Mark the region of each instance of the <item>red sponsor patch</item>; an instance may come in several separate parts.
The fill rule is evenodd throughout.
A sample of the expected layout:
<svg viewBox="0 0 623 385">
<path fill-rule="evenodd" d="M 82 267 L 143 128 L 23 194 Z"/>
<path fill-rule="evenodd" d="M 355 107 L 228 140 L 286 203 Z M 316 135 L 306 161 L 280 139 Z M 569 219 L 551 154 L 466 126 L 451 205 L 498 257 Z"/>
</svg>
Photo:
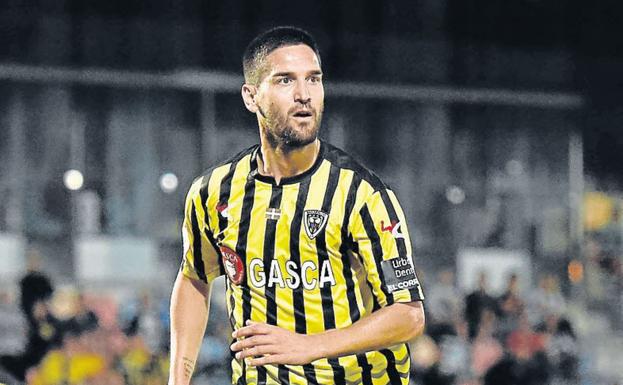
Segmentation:
<svg viewBox="0 0 623 385">
<path fill-rule="evenodd" d="M 220 248 L 223 263 L 226 273 L 229 278 L 231 282 L 237 285 L 243 281 L 244 277 L 244 272 L 245 270 L 241 257 L 228 247 L 222 246 Z"/>
</svg>

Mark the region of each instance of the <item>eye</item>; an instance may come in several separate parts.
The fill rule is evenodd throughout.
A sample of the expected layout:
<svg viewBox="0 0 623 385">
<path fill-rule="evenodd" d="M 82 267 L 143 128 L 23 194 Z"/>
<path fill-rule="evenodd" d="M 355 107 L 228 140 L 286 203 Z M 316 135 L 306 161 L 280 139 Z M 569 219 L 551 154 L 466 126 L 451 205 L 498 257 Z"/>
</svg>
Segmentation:
<svg viewBox="0 0 623 385">
<path fill-rule="evenodd" d="M 286 85 L 292 83 L 293 80 L 289 77 L 282 77 L 278 79 L 278 84 L 282 84 Z"/>
<path fill-rule="evenodd" d="M 313 84 L 316 84 L 321 82 L 321 77 L 318 75 L 313 75 L 315 76 L 310 76 L 308 79 L 309 82 Z"/>
</svg>

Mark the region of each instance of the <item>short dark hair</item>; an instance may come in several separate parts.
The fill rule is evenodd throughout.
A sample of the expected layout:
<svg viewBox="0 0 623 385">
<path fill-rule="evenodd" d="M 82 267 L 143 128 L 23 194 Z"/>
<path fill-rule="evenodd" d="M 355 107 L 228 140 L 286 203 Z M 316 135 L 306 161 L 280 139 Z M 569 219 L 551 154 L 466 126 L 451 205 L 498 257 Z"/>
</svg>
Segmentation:
<svg viewBox="0 0 623 385">
<path fill-rule="evenodd" d="M 251 41 L 245 50 L 243 57 L 243 70 L 246 83 L 257 85 L 261 79 L 263 63 L 264 59 L 273 51 L 281 47 L 302 44 L 306 45 L 312 49 L 320 62 L 320 56 L 318 47 L 313 37 L 309 33 L 302 29 L 290 26 L 279 26 L 271 29 L 260 34 Z"/>
</svg>

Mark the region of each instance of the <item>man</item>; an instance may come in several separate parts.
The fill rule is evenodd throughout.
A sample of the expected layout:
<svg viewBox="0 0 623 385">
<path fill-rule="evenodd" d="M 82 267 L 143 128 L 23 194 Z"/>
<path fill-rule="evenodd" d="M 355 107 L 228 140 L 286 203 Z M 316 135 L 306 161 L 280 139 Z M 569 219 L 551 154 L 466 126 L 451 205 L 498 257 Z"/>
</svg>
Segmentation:
<svg viewBox="0 0 623 385">
<path fill-rule="evenodd" d="M 54 292 L 54 288 L 49 278 L 40 270 L 41 258 L 37 250 L 32 250 L 28 257 L 28 271 L 20 281 L 20 306 L 27 322 L 27 339 L 24 351 L 17 355 L 0 355 L 0 367 L 8 372 L 17 379 L 21 381 L 25 380 L 28 369 L 37 365 L 49 350 L 57 346 L 62 342 L 63 334 L 63 323 L 53 315 L 50 309 L 50 302 Z"/>
<path fill-rule="evenodd" d="M 187 196 L 183 229 L 184 259 L 173 289 L 171 307 L 171 364 L 170 385 L 189 384 L 208 316 L 210 284 L 218 275 L 227 274 L 227 303 L 235 341 L 232 345 L 232 384 L 409 384 L 409 352 L 405 343 L 421 333 L 424 325 L 423 296 L 415 273 L 404 215 L 393 192 L 372 173 L 356 163 L 342 151 L 318 139 L 324 99 L 320 57 L 316 44 L 310 35 L 296 28 L 280 27 L 264 32 L 249 44 L 243 58 L 245 83 L 242 87 L 242 97 L 247 109 L 257 116 L 261 143 L 206 172 L 194 181 Z"/>
</svg>

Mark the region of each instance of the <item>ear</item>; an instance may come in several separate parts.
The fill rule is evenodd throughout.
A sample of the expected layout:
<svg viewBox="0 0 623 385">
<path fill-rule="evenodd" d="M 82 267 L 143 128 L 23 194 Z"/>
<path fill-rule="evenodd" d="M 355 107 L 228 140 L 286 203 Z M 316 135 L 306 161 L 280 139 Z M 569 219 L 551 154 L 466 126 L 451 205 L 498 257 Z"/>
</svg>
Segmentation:
<svg viewBox="0 0 623 385">
<path fill-rule="evenodd" d="M 255 114 L 258 110 L 258 107 L 256 101 L 257 90 L 256 86 L 248 84 L 243 84 L 241 91 L 241 95 L 246 108 L 251 112 Z"/>
</svg>

